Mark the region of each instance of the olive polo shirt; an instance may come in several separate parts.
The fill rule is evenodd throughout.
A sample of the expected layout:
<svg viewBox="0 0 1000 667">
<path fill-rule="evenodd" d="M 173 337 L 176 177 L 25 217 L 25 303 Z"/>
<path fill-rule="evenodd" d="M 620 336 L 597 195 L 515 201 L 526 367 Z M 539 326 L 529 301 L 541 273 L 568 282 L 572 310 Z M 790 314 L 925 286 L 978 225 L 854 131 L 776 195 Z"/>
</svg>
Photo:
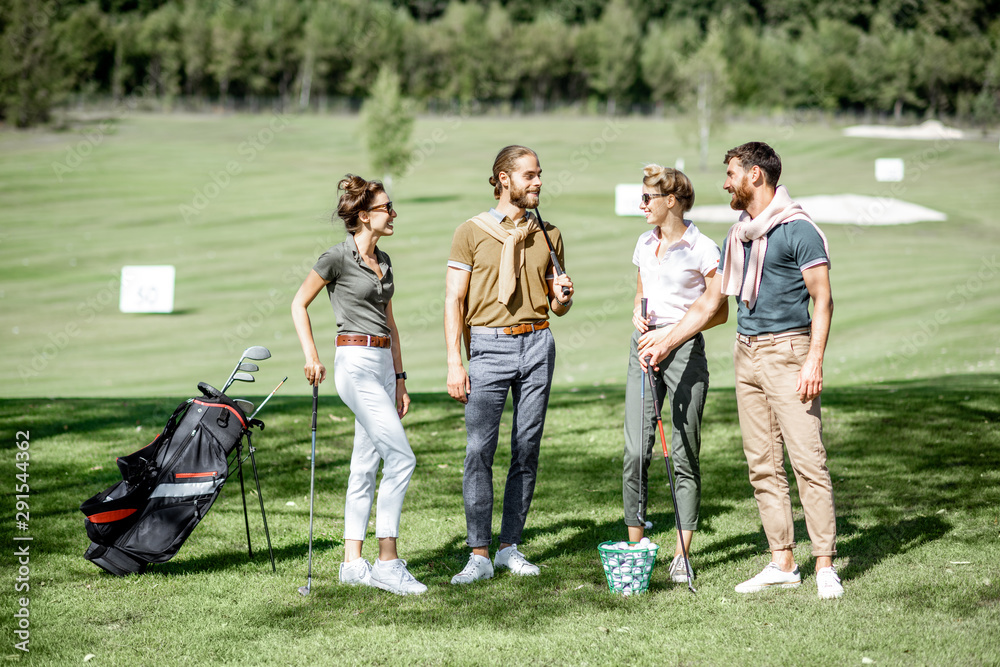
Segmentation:
<svg viewBox="0 0 1000 667">
<path fill-rule="evenodd" d="M 518 277 L 517 288 L 507 305 L 498 302 L 499 272 L 502 244 L 483 230 L 471 219 L 458 227 L 454 235 L 448 263 L 449 267 L 471 272 L 467 301 L 466 324 L 470 326 L 503 327 L 547 320 L 550 300 L 547 281 L 553 274 L 548 246 L 540 230 L 527 236 L 524 242 L 524 264 Z M 546 230 L 551 240 L 560 264 L 564 267 L 563 246 L 559 230 L 546 222 Z M 505 229 L 514 230 L 514 221 L 491 208 L 489 214 Z M 520 225 L 538 225 L 530 214 L 519 221 Z"/>
<path fill-rule="evenodd" d="M 337 333 L 387 336 L 391 333 L 387 322 L 386 309 L 395 291 L 390 257 L 376 247 L 375 252 L 383 276 L 380 280 L 375 272 L 365 263 L 358 250 L 353 235 L 348 235 L 344 242 L 330 248 L 320 256 L 313 268 L 319 276 L 329 282 L 326 286 L 337 321 Z"/>
</svg>

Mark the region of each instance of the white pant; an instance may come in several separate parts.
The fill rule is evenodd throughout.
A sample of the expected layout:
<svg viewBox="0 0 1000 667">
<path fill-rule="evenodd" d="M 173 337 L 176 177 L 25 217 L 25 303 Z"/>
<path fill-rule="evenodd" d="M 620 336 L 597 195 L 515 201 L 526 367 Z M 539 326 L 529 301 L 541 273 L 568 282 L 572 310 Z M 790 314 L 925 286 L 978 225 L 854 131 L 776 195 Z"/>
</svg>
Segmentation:
<svg viewBox="0 0 1000 667">
<path fill-rule="evenodd" d="M 376 538 L 398 537 L 401 508 L 416 462 L 395 406 L 396 382 L 390 349 L 359 346 L 338 346 L 336 350 L 334 378 L 338 394 L 355 415 L 355 437 L 346 497 L 344 539 L 364 540 L 375 493 L 376 476 L 380 462 L 384 462 L 376 512 Z"/>
</svg>

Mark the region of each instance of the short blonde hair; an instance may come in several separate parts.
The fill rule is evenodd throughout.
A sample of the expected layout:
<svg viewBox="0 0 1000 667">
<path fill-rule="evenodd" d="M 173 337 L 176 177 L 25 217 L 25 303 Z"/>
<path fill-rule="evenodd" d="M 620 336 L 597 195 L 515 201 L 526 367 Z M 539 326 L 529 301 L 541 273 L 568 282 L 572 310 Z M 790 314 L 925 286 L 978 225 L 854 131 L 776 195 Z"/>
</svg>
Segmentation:
<svg viewBox="0 0 1000 667">
<path fill-rule="evenodd" d="M 659 193 L 664 195 L 673 194 L 681 204 L 684 212 L 690 211 L 695 201 L 695 194 L 693 186 L 689 178 L 681 171 L 656 164 L 650 164 L 643 168 L 644 175 L 643 184 L 650 188 L 656 189 Z"/>
</svg>

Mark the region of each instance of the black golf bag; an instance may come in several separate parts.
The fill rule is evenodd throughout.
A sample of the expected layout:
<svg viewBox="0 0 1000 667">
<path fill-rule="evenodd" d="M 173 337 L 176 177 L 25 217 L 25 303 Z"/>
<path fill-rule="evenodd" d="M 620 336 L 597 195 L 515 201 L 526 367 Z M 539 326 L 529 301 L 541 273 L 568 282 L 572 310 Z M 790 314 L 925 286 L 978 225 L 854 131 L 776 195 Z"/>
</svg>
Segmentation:
<svg viewBox="0 0 1000 667">
<path fill-rule="evenodd" d="M 203 397 L 190 399 L 180 404 L 170 417 L 161 433 L 147 446 L 127 456 L 116 458 L 123 480 L 81 504 L 87 533 L 92 543 L 83 556 L 100 567 L 117 576 L 143 572 L 149 563 L 162 563 L 172 558 L 214 503 L 229 475 L 231 464 L 238 468 L 242 492 L 242 439 L 246 436 L 250 459 L 254 450 L 250 441 L 250 429 L 255 426 L 263 429 L 264 424 L 257 419 L 249 420 L 239 406 L 223 393 L 204 383 L 198 383 Z M 243 502 L 249 549 L 249 528 L 244 491 Z M 266 534 L 267 526 L 261 498 L 261 511 Z M 260 499 L 255 461 L 253 467 Z"/>
</svg>

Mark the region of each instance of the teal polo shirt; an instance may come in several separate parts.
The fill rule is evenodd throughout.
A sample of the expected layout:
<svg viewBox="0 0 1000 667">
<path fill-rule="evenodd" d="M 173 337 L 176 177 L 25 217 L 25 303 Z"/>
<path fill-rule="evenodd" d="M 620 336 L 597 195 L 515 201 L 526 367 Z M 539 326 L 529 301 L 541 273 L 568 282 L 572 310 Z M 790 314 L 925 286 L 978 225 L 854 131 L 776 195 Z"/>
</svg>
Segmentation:
<svg viewBox="0 0 1000 667">
<path fill-rule="evenodd" d="M 811 319 L 808 308 L 810 297 L 802 275 L 803 270 L 829 262 L 822 238 L 813 225 L 805 220 L 796 220 L 777 226 L 767 233 L 768 244 L 763 262 L 761 282 L 755 305 L 751 310 L 744 301 L 738 301 L 737 320 L 737 332 L 746 335 L 758 335 L 781 332 L 811 326 Z M 746 278 L 751 242 L 743 242 L 744 254 L 744 281 Z M 719 274 L 723 273 L 725 258 L 725 252 L 719 264 Z M 728 236 L 724 248 L 728 246 Z"/>
</svg>

